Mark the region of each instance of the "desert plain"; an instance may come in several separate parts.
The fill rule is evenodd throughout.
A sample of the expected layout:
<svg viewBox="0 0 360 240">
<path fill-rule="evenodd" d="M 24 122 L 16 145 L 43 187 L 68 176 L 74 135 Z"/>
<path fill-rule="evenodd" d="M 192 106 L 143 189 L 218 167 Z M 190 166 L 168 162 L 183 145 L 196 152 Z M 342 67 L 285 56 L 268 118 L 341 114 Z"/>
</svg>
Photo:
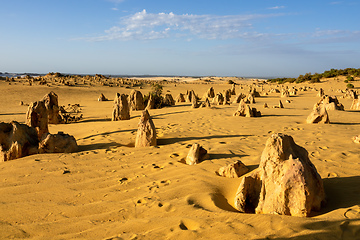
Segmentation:
<svg viewBox="0 0 360 240">
<path fill-rule="evenodd" d="M 131 120 L 111 121 L 113 102 L 116 93 L 129 94 L 132 89 L 140 90 L 144 95 L 151 91 L 150 83 L 139 86 L 115 86 L 91 81 L 69 86 L 51 80 L 42 86 L 35 82 L 31 85 L 24 79 L 17 79 L 12 82 L 0 81 L 0 121 L 25 123 L 27 104 L 39 100 L 52 90 L 59 96 L 59 105 L 79 104 L 83 117 L 80 121 L 68 124 L 49 124 L 50 133 L 64 132 L 74 136 L 80 149 L 74 153 L 36 154 L 0 163 L 0 239 L 325 239 L 360 239 L 360 145 L 353 142 L 352 138 L 360 134 L 360 111 L 350 110 L 352 99 L 342 97 L 346 88 L 345 78 L 321 79 L 321 83 L 278 84 L 257 80 L 232 79 L 236 84 L 236 93 L 248 93 L 249 86 L 254 86 L 261 95 L 252 106 L 261 112 L 262 116 L 253 118 L 233 116 L 239 105 L 233 102 L 229 105 L 213 105 L 209 108 L 192 108 L 191 103 L 187 102 L 149 111 L 155 125 L 157 134 L 157 146 L 135 148 L 134 144 L 141 111 L 131 111 Z M 218 176 L 216 170 L 239 159 L 252 171 L 257 168 L 266 141 L 272 133 L 282 133 L 292 136 L 295 142 L 307 150 L 311 161 L 315 166 L 323 181 L 327 202 L 319 212 L 312 212 L 311 217 L 299 217 L 280 215 L 239 213 L 234 206 L 234 197 L 242 178 L 229 178 Z M 174 98 L 180 93 L 192 90 L 200 97 L 212 86 L 217 94 L 231 88 L 227 78 L 213 78 L 209 81 L 189 78 L 167 79 L 150 79 L 163 85 L 163 94 L 170 93 Z M 328 110 L 330 124 L 307 124 L 306 119 L 319 99 L 317 95 L 321 87 L 327 95 L 335 95 L 346 111 Z M 193 143 L 198 143 L 208 151 L 209 158 L 196 165 L 185 165 L 184 161 Z M 308 91 L 298 91 L 296 95 L 285 98 L 280 97 L 280 93 L 269 93 L 270 88 L 308 87 Z M 102 92 L 110 101 L 97 101 Z M 358 79 L 353 83 L 356 89 L 360 87 Z M 285 108 L 273 108 L 279 105 L 280 99 Z M 266 102 L 269 108 L 263 107 Z"/>
</svg>

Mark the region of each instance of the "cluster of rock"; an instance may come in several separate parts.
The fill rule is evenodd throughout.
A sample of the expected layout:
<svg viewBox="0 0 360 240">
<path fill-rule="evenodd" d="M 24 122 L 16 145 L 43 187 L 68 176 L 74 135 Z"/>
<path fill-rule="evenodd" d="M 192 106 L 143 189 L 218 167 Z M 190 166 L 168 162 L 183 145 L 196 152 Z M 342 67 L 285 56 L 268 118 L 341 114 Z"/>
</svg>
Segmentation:
<svg viewBox="0 0 360 240">
<path fill-rule="evenodd" d="M 319 210 L 325 201 L 325 194 L 322 180 L 315 167 L 309 159 L 307 151 L 296 144 L 291 136 L 280 134 L 273 134 L 267 141 L 261 157 L 260 165 L 256 170 L 243 177 L 236 194 L 235 201 L 235 208 L 241 212 L 263 214 L 276 214 L 296 216 L 308 216 L 312 210 Z"/>
<path fill-rule="evenodd" d="M 315 104 L 315 107 L 323 105 L 326 110 L 344 110 L 344 106 L 339 102 L 336 96 L 331 96 L 323 95 L 319 101 L 319 102 Z"/>
<path fill-rule="evenodd" d="M 351 105 L 350 110 L 360 110 L 360 99 L 353 99 L 353 101 Z"/>
<path fill-rule="evenodd" d="M 261 112 L 256 109 L 257 108 L 253 108 L 246 104 L 244 100 L 242 99 L 239 104 L 237 111 L 232 115 L 236 116 L 251 117 L 261 117 Z"/>
<path fill-rule="evenodd" d="M 76 152 L 78 148 L 75 138 L 67 134 L 60 132 L 56 134 L 50 134 L 48 128 L 48 123 L 59 123 L 61 120 L 61 116 L 58 105 L 56 93 L 51 92 L 44 97 L 42 101 L 37 101 L 30 104 L 26 116 L 26 124 L 21 124 L 15 121 L 8 123 L 0 123 L 0 144 L 1 160 L 6 161 L 15 159 L 33 154 L 42 153 Z"/>
</svg>

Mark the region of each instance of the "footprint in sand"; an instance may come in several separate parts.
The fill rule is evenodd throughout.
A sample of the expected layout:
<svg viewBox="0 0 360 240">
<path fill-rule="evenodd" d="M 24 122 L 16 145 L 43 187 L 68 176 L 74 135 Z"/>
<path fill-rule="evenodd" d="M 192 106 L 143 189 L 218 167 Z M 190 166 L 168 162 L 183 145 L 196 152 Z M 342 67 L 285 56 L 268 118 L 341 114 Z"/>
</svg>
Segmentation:
<svg viewBox="0 0 360 240">
<path fill-rule="evenodd" d="M 196 221 L 191 219 L 182 219 L 180 222 L 179 226 L 181 230 L 192 230 L 194 231 L 199 229 L 201 224 Z"/>
</svg>

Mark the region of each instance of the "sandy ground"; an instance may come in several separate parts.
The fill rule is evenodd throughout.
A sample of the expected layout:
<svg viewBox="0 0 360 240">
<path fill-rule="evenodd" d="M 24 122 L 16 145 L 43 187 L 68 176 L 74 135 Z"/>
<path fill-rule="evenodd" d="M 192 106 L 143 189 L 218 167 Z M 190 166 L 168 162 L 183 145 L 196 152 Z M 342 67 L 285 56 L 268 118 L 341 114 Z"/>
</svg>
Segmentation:
<svg viewBox="0 0 360 240">
<path fill-rule="evenodd" d="M 18 83 L 10 84 L 0 81 L 0 121 L 8 122 L 14 120 L 24 123 L 27 106 L 20 106 L 19 102 L 29 103 L 38 100 L 51 91 L 59 95 L 59 105 L 80 103 L 84 119 L 77 123 L 53 125 L 48 126 L 51 133 L 62 131 L 75 137 L 80 148 L 79 152 L 68 154 L 50 154 L 34 155 L 11 161 L 0 163 L 0 239 L 200 239 L 360 239 L 360 145 L 353 143 L 351 137 L 360 134 L 360 111 L 349 111 L 352 100 L 339 98 L 346 111 L 329 111 L 331 124 L 323 125 L 304 123 L 318 99 L 316 91 L 299 92 L 298 96 L 290 97 L 291 103 L 287 103 L 276 93 L 258 98 L 253 106 L 262 112 L 262 118 L 233 117 L 238 104 L 215 106 L 210 109 L 192 109 L 189 103 L 149 111 L 158 133 L 158 147 L 134 148 L 135 136 L 141 111 L 132 111 L 130 120 L 110 122 L 113 102 L 97 102 L 101 92 L 112 101 L 116 93 L 130 93 L 131 89 L 101 86 L 30 86 Z M 323 179 L 328 202 L 322 210 L 307 218 L 272 215 L 243 214 L 236 211 L 233 206 L 233 199 L 241 179 L 232 179 L 216 176 L 215 170 L 239 159 L 252 170 L 257 167 L 267 138 L 274 132 L 281 132 L 292 136 L 297 144 L 307 149 L 311 160 Z M 164 93 L 169 92 L 175 97 L 180 92 L 193 89 L 201 98 L 211 85 L 217 93 L 231 87 L 227 82 L 208 84 L 164 84 Z M 192 167 L 182 163 L 193 143 L 198 143 L 208 150 L 210 159 Z M 327 95 L 343 96 L 336 89 L 344 89 L 346 85 L 341 78 L 317 84 L 299 84 L 294 86 L 310 86 L 318 89 L 322 87 Z M 285 109 L 272 108 L 280 99 L 284 103 Z M 146 87 L 140 91 L 145 95 L 151 88 Z M 264 85 L 265 91 L 277 85 Z M 241 90 L 238 85 L 236 92 L 247 92 L 247 88 Z M 264 110 L 264 102 L 271 107 Z M 355 87 L 360 87 L 360 82 L 354 82 Z"/>
</svg>

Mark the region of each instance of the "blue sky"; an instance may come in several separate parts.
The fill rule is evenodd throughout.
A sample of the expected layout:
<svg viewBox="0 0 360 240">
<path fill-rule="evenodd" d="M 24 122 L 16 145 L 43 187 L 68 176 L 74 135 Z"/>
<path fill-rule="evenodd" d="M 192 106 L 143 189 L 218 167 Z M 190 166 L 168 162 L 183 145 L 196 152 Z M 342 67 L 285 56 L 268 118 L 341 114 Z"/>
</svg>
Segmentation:
<svg viewBox="0 0 360 240">
<path fill-rule="evenodd" d="M 184 0 L 180 1 L 166 0 L 10 0 L 0 0 L 0 53 L 0 72 L 35 72 L 42 73 L 53 72 L 95 74 L 143 74 L 166 75 L 198 75 L 276 77 L 294 77 L 308 72 L 319 73 L 332 68 L 360 68 L 360 18 L 358 13 L 360 1 L 356 0 L 333 1 L 329 0 L 305 0 L 301 1 L 289 0 L 225 0 L 221 1 L 201 0 Z"/>
</svg>

